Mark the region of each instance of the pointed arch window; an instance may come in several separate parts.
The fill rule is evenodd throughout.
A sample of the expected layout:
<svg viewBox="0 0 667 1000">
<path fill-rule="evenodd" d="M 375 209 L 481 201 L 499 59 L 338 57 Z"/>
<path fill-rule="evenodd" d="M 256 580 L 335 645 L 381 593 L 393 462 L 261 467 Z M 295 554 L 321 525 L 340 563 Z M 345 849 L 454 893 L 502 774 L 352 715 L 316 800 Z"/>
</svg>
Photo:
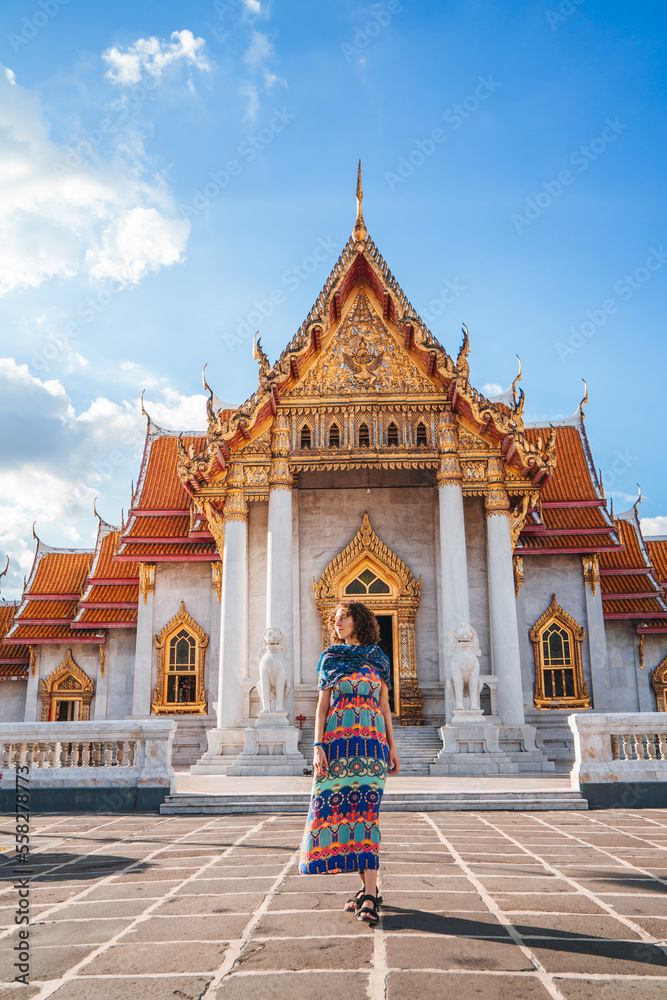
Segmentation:
<svg viewBox="0 0 667 1000">
<path fill-rule="evenodd" d="M 358 444 L 360 448 L 370 446 L 370 437 L 368 425 L 364 422 L 360 424 L 358 435 Z"/>
<path fill-rule="evenodd" d="M 180 610 L 155 638 L 155 643 L 158 653 L 158 676 L 153 698 L 152 714 L 174 714 L 185 713 L 206 714 L 205 663 L 205 653 L 208 642 L 208 636 L 187 612 L 182 601 Z"/>
<path fill-rule="evenodd" d="M 554 594 L 550 607 L 532 628 L 530 634 L 535 656 L 535 676 L 534 705 L 540 709 L 555 709 L 590 708 L 591 703 L 583 672 L 583 658 L 582 653 L 585 630 L 558 605 Z"/>
<path fill-rule="evenodd" d="M 301 450 L 310 449 L 311 447 L 311 432 L 310 427 L 306 425 L 302 428 L 300 436 L 300 446 Z"/>
<path fill-rule="evenodd" d="M 428 443 L 428 440 L 426 428 L 423 422 L 420 421 L 417 426 L 416 433 L 416 444 L 418 448 L 422 446 L 427 447 Z"/>
<path fill-rule="evenodd" d="M 376 594 L 390 594 L 390 586 L 367 567 L 360 575 L 348 583 L 345 588 L 345 594 L 350 596 Z"/>
<path fill-rule="evenodd" d="M 397 446 L 399 445 L 399 433 L 397 425 L 392 421 L 389 425 L 387 431 L 387 443 L 388 447 Z"/>
<path fill-rule="evenodd" d="M 333 423 L 330 429 L 329 434 L 329 447 L 340 447 L 340 430 L 337 424 Z"/>
</svg>

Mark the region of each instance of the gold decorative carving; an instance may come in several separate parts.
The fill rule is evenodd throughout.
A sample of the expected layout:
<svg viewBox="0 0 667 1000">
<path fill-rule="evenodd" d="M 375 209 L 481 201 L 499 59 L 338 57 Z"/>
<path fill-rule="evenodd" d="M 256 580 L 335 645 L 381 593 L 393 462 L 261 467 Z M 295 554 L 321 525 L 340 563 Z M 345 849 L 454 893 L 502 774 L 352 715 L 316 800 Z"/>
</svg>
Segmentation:
<svg viewBox="0 0 667 1000">
<path fill-rule="evenodd" d="M 584 580 L 585 584 L 590 586 L 592 595 L 596 595 L 596 587 L 600 585 L 600 579 L 599 562 L 598 553 L 582 556 L 582 560 Z"/>
<path fill-rule="evenodd" d="M 105 654 L 104 645 L 100 643 L 99 647 L 100 659 L 100 668 L 101 676 L 103 679 L 105 672 Z"/>
<path fill-rule="evenodd" d="M 436 478 L 438 488 L 454 485 L 460 485 L 461 481 L 461 466 L 457 455 L 445 455 L 441 457 Z"/>
<path fill-rule="evenodd" d="M 414 639 L 414 621 L 421 594 L 421 578 L 415 579 L 406 564 L 381 541 L 372 528 L 366 512 L 360 530 L 352 541 L 327 567 L 318 582 L 313 580 L 316 603 L 322 617 L 323 631 L 323 648 L 329 644 L 328 622 L 329 614 L 338 601 L 345 598 L 345 586 L 368 567 L 388 585 L 389 593 L 364 595 L 363 600 L 375 613 L 391 614 L 398 628 L 394 632 L 394 648 L 395 708 L 403 724 L 419 724 L 422 720 L 421 714 L 423 702 L 418 683 Z"/>
<path fill-rule="evenodd" d="M 482 439 L 473 435 L 467 431 L 459 428 L 459 446 L 462 453 L 468 452 L 489 451 L 489 445 Z"/>
<path fill-rule="evenodd" d="M 238 461 L 230 465 L 228 469 L 228 478 L 227 482 L 228 488 L 225 500 L 223 517 L 225 522 L 240 521 L 247 522 L 248 514 L 248 508 L 244 488 L 244 465 Z"/>
<path fill-rule="evenodd" d="M 273 423 L 271 437 L 271 451 L 273 456 L 287 457 L 291 450 L 291 423 L 289 414 L 285 409 L 279 410 Z"/>
<path fill-rule="evenodd" d="M 591 708 L 591 701 L 583 672 L 583 643 L 586 631 L 558 603 L 554 593 L 550 606 L 531 629 L 529 635 L 534 648 L 535 672 L 534 705 L 539 709 L 554 709 Z M 559 631 L 561 637 L 562 665 L 554 663 L 550 665 L 545 655 L 545 634 L 553 630 Z M 566 684 L 565 672 L 571 674 L 572 693 L 568 694 L 562 691 L 555 694 L 557 686 L 564 688 Z M 547 689 L 551 684 L 551 692 Z"/>
<path fill-rule="evenodd" d="M 36 671 L 36 658 L 34 650 L 34 646 L 30 645 L 29 648 L 30 665 L 31 671 L 31 675 L 34 679 Z"/>
<path fill-rule="evenodd" d="M 510 529 L 512 549 L 514 550 L 518 542 L 519 536 L 522 530 L 526 520 L 531 499 L 530 495 L 524 495 L 516 506 L 510 512 Z"/>
<path fill-rule="evenodd" d="M 643 670 L 644 668 L 644 634 L 641 634 L 639 644 L 639 661 L 640 669 Z"/>
<path fill-rule="evenodd" d="M 459 448 L 459 440 L 458 425 L 455 416 L 448 408 L 438 413 L 437 424 L 437 444 L 438 450 L 442 453 L 458 452 Z"/>
<path fill-rule="evenodd" d="M 289 461 L 285 458 L 277 458 L 272 461 L 268 478 L 270 490 L 292 490 L 293 478 L 290 468 Z"/>
<path fill-rule="evenodd" d="M 211 534 L 213 535 L 220 558 L 222 559 L 224 550 L 224 518 L 209 500 L 204 500 L 204 512 L 206 516 Z"/>
<path fill-rule="evenodd" d="M 221 604 L 222 594 L 222 561 L 211 562 L 212 584 L 212 588 L 215 593 L 217 593 L 218 601 Z"/>
<path fill-rule="evenodd" d="M 478 461 L 471 461 L 462 463 L 463 479 L 479 483 L 486 481 L 486 463 Z"/>
<path fill-rule="evenodd" d="M 208 636 L 193 618 L 186 611 L 184 602 L 181 602 L 180 610 L 162 629 L 155 637 L 155 645 L 158 655 L 158 673 L 150 713 L 158 715 L 183 714 L 207 714 L 205 679 L 205 654 L 208 643 Z M 191 671 L 170 671 L 168 668 L 169 642 L 182 630 L 189 634 L 195 641 L 195 669 Z M 167 701 L 170 676 L 193 679 L 194 697 L 193 701 Z"/>
<path fill-rule="evenodd" d="M 515 595 L 518 599 L 520 589 L 524 584 L 524 572 L 523 557 L 520 555 L 514 555 L 513 560 L 514 579 L 515 587 Z"/>
<path fill-rule="evenodd" d="M 667 656 L 651 673 L 650 680 L 656 698 L 657 708 L 657 712 L 667 712 Z"/>
<path fill-rule="evenodd" d="M 378 394 L 413 393 L 433 395 L 437 392 L 436 386 L 423 375 L 398 344 L 372 306 L 365 291 L 360 289 L 351 310 L 343 321 L 334 339 L 307 374 L 285 395 L 288 400 L 302 397 L 353 396 L 357 393 L 371 391 Z"/>
<path fill-rule="evenodd" d="M 147 604 L 148 594 L 155 592 L 155 578 L 156 564 L 150 563 L 145 563 L 141 562 L 139 565 L 139 593 L 143 596 L 144 604 Z"/>
<path fill-rule="evenodd" d="M 89 721 L 91 703 L 95 693 L 95 684 L 73 659 L 71 649 L 69 649 L 63 661 L 47 678 L 40 680 L 39 689 L 39 697 L 42 703 L 41 716 L 41 721 L 46 722 L 53 718 L 55 711 L 55 701 L 62 700 L 59 696 L 60 691 L 68 696 L 63 700 L 80 701 L 79 721 Z"/>
<path fill-rule="evenodd" d="M 485 513 L 487 518 L 496 515 L 509 516 L 510 509 L 509 500 L 506 490 L 502 487 L 495 486 L 489 489 L 485 494 Z"/>
</svg>

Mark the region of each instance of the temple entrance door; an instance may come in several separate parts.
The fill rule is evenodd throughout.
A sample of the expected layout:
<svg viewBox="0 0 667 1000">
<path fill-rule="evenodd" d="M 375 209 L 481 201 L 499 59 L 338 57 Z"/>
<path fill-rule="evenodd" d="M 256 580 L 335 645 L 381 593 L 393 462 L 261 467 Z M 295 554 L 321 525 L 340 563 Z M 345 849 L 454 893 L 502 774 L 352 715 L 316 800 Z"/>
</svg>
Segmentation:
<svg viewBox="0 0 667 1000">
<path fill-rule="evenodd" d="M 396 627 L 396 614 L 377 612 L 376 616 L 380 629 L 380 646 L 389 659 L 392 669 L 392 684 L 389 695 L 390 706 L 393 714 L 397 714 L 396 695 L 400 690 L 399 672 L 400 664 L 398 664 L 394 654 L 394 635 Z"/>
</svg>

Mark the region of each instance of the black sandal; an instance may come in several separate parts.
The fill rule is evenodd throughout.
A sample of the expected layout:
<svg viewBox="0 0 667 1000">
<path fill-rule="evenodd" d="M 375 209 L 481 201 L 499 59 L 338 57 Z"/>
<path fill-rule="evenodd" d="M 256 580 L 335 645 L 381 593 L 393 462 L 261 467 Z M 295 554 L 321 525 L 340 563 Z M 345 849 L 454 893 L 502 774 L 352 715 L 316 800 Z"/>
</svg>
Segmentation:
<svg viewBox="0 0 667 1000">
<path fill-rule="evenodd" d="M 361 921 L 369 924 L 369 926 L 374 927 L 378 924 L 379 919 L 378 908 L 380 897 L 366 894 L 362 896 L 357 913 L 357 919 Z M 367 902 L 371 903 L 371 907 L 363 908 L 363 904 Z"/>
<path fill-rule="evenodd" d="M 355 896 L 348 899 L 344 907 L 344 912 L 353 912 L 358 913 L 362 903 L 362 899 L 365 891 L 365 887 L 362 887 Z M 377 910 L 382 903 L 382 896 L 379 895 L 375 897 Z"/>
</svg>

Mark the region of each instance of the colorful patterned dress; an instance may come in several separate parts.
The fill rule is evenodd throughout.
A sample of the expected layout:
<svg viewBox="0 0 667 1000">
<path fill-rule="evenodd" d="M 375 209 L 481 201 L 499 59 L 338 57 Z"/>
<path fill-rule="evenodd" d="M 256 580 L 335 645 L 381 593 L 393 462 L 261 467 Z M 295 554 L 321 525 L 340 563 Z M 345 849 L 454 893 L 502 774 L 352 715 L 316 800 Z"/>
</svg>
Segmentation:
<svg viewBox="0 0 667 1000">
<path fill-rule="evenodd" d="M 314 780 L 309 812 L 300 854 L 300 873 L 305 874 L 332 874 L 378 868 L 380 837 L 378 815 L 387 772 L 389 753 L 384 719 L 379 706 L 381 679 L 379 672 L 372 666 L 366 664 L 335 682 L 331 690 L 331 703 L 325 726 L 324 742 L 328 765 L 328 776 Z"/>
</svg>

